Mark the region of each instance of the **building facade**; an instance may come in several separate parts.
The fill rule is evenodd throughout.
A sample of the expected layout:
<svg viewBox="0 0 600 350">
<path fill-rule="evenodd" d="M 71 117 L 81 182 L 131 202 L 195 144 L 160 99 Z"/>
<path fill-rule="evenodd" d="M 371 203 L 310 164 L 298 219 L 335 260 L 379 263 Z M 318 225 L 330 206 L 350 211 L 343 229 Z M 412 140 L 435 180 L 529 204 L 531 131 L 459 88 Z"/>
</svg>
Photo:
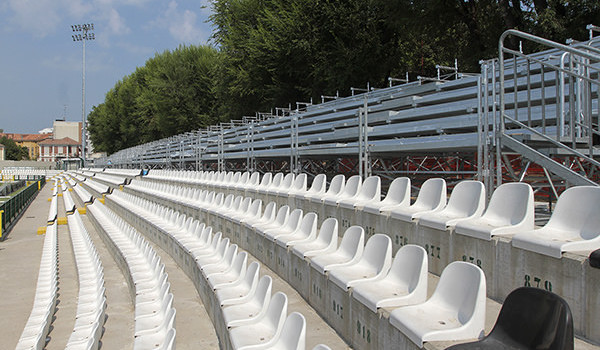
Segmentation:
<svg viewBox="0 0 600 350">
<path fill-rule="evenodd" d="M 40 149 L 39 160 L 46 162 L 56 162 L 69 159 L 76 158 L 80 157 L 80 143 L 68 137 L 65 137 L 60 139 L 48 139 L 43 141 L 39 143 Z"/>
<path fill-rule="evenodd" d="M 26 147 L 28 150 L 28 155 L 30 160 L 37 160 L 39 156 L 39 143 L 47 139 L 52 138 L 52 134 L 28 134 L 6 133 L 1 133 L 0 137 L 4 136 L 14 141 L 18 146 L 22 147 Z"/>
</svg>

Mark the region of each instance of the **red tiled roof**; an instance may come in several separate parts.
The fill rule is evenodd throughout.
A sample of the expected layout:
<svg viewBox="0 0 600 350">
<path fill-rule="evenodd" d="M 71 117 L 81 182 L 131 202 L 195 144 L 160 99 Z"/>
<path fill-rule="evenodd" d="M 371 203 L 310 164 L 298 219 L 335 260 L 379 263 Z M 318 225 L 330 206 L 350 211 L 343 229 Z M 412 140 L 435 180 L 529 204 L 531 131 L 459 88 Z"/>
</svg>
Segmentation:
<svg viewBox="0 0 600 350">
<path fill-rule="evenodd" d="M 66 138 L 58 139 L 48 139 L 43 141 L 38 144 L 42 145 L 78 145 L 80 144 L 76 141 L 68 137 L 64 137 Z"/>
<path fill-rule="evenodd" d="M 4 136 L 16 142 L 38 142 L 52 137 L 52 134 L 29 134 L 7 133 L 2 133 L 1 132 L 0 137 Z"/>
</svg>

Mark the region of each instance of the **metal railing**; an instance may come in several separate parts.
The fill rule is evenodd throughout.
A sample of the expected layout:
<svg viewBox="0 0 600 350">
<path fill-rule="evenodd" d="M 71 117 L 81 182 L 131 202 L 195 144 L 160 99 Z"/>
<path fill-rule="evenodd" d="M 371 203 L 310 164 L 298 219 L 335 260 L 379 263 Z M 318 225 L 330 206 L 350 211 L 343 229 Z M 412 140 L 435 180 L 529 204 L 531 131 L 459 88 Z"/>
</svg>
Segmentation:
<svg viewBox="0 0 600 350">
<path fill-rule="evenodd" d="M 572 157 L 577 164 L 560 164 L 545 155 L 532 152 L 533 160 L 546 166 L 569 182 L 575 184 L 592 184 L 585 181 L 585 173 L 596 172 L 600 164 L 594 157 L 596 150 L 594 143 L 600 132 L 598 120 L 598 110 L 600 95 L 600 49 L 584 44 L 568 46 L 516 30 L 506 30 L 499 39 L 498 76 L 498 92 L 499 116 L 496 120 L 496 181 L 499 185 L 502 181 L 502 167 L 500 163 L 502 146 L 516 145 L 511 130 L 518 130 L 534 135 L 538 141 L 556 149 L 555 154 L 561 154 L 563 158 Z M 557 52 L 544 57 L 534 54 L 528 54 L 506 47 L 505 40 L 509 37 L 516 37 L 525 43 L 529 42 Z M 519 114 L 520 106 L 526 110 L 525 115 Z M 535 121 L 531 120 L 534 114 L 540 117 Z"/>
<path fill-rule="evenodd" d="M 45 177 L 42 177 L 40 180 L 34 181 L 21 190 L 17 193 L 12 195 L 10 199 L 1 203 L 0 204 L 0 241 L 4 241 L 17 220 L 35 197 L 35 196 L 41 189 L 45 183 Z"/>
</svg>

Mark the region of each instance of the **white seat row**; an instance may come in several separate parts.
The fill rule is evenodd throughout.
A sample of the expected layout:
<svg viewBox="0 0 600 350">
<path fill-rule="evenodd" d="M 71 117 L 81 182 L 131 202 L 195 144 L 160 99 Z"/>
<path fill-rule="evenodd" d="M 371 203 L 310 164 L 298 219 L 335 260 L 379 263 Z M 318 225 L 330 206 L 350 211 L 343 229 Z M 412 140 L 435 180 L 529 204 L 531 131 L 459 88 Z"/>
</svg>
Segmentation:
<svg viewBox="0 0 600 350">
<path fill-rule="evenodd" d="M 93 202 L 93 195 L 92 195 L 80 184 L 78 184 L 72 187 L 74 191 L 84 204 L 91 203 Z"/>
<path fill-rule="evenodd" d="M 57 219 L 58 215 L 58 197 L 59 196 L 55 195 L 51 198 L 51 200 L 47 221 L 47 223 L 50 224 L 54 223 Z"/>
<path fill-rule="evenodd" d="M 587 265 L 580 262 L 593 250 L 600 248 L 600 226 L 596 222 L 599 216 L 590 214 L 600 201 L 600 187 L 577 187 L 567 190 L 560 196 L 552 218 L 544 228 L 534 228 L 534 212 L 533 191 L 529 185 L 522 183 L 507 183 L 500 186 L 491 194 L 489 205 L 485 206 L 486 194 L 482 184 L 476 181 L 464 181 L 456 184 L 447 202 L 446 185 L 443 179 L 430 179 L 423 184 L 414 203 L 410 202 L 411 182 L 408 178 L 393 179 L 385 199 L 379 196 L 380 186 L 378 177 L 370 177 L 363 183 L 355 176 L 346 181 L 343 175 L 336 175 L 331 181 L 329 188 L 325 188 L 325 175 L 317 175 L 309 191 L 290 194 L 285 202 L 278 196 L 267 196 L 267 198 L 289 205 L 290 209 L 299 208 L 317 213 L 319 217 L 337 217 L 344 229 L 352 225 L 362 225 L 369 236 L 377 232 L 387 232 L 392 239 L 393 251 L 408 243 L 415 243 L 425 248 L 428 254 L 430 272 L 440 275 L 445 267 L 453 261 L 461 260 L 475 263 L 483 269 L 486 275 L 488 295 L 496 299 L 503 299 L 515 288 L 524 285 L 534 285 L 532 280 L 541 280 L 541 286 L 559 294 L 572 305 L 577 333 L 592 339 L 600 339 L 600 333 L 589 333 L 594 327 L 588 309 L 600 311 L 600 304 L 583 304 L 590 279 L 593 284 L 593 274 L 583 272 Z M 261 199 L 254 185 L 239 191 L 244 178 L 250 179 L 253 175 L 239 175 L 237 186 L 224 180 L 237 176 L 221 173 L 197 173 L 195 183 L 177 176 L 180 186 L 162 182 L 143 180 L 129 190 L 152 197 L 160 196 L 159 202 L 192 214 L 206 202 L 219 210 L 243 203 L 228 194 L 243 194 Z M 226 233 L 231 230 L 228 223 L 207 211 L 199 211 L 198 217 Z M 272 174 L 265 174 L 261 183 L 266 189 L 273 181 Z M 218 187 L 228 192 L 211 192 Z M 205 179 L 205 185 L 198 185 L 199 179 Z M 547 271 L 566 271 L 558 275 Z M 582 288 L 569 288 L 571 284 Z M 286 178 L 281 174 L 278 181 Z M 242 248 L 251 248 L 242 243 Z"/>
<path fill-rule="evenodd" d="M 134 349 L 173 349 L 175 345 L 175 316 L 176 312 L 173 306 L 173 296 L 170 292 L 170 287 L 164 267 L 156 253 L 138 232 L 116 214 L 101 203 L 97 201 L 89 207 L 89 211 L 92 215 L 99 230 L 105 233 L 114 247 L 113 252 L 118 251 L 116 258 L 122 261 L 125 269 L 124 273 L 128 279 L 135 306 L 135 332 Z"/>
<path fill-rule="evenodd" d="M 118 186 L 127 184 L 129 178 L 119 175 L 108 174 L 102 173 L 97 173 L 94 177 L 95 180 L 105 183 L 111 186 L 115 186 L 118 187 Z"/>
<path fill-rule="evenodd" d="M 187 266 L 186 273 L 193 276 L 205 305 L 213 305 L 207 311 L 213 320 L 218 334 L 225 335 L 223 342 L 228 348 L 237 349 L 305 349 L 305 320 L 301 314 L 293 313 L 286 317 L 287 311 L 287 297 L 281 292 L 271 295 L 272 279 L 268 276 L 259 277 L 260 264 L 254 262 L 247 267 L 247 252 L 238 252 L 237 244 L 230 244 L 229 238 L 223 238 L 220 232 L 213 234 L 211 227 L 189 217 L 146 200 L 121 192 L 115 192 L 108 197 L 110 203 L 115 203 L 133 215 L 131 219 L 143 221 L 145 225 L 153 225 L 154 231 L 147 226 L 143 226 L 147 232 L 153 231 L 162 236 L 168 236 L 179 246 L 175 250 L 171 245 L 170 250 L 183 268 Z M 185 251 L 187 258 L 182 257 L 181 251 Z M 189 258 L 193 259 L 193 264 L 189 264 Z"/>
<path fill-rule="evenodd" d="M 62 192 L 64 207 L 66 214 L 72 214 L 76 209 L 76 207 L 72 197 L 70 191 L 67 190 Z"/>
<path fill-rule="evenodd" d="M 47 227 L 42 254 L 33 307 L 30 315 L 16 347 L 17 350 L 24 349 L 33 349 L 40 350 L 45 348 L 46 340 L 56 307 L 58 272 L 57 258 L 58 248 L 57 223 L 55 222 Z"/>
<path fill-rule="evenodd" d="M 68 341 L 66 349 L 97 349 L 100 340 L 105 319 L 106 300 L 105 293 L 103 271 L 102 265 L 94 245 L 84 225 L 78 212 L 73 213 L 75 214 L 67 216 L 68 222 L 78 274 L 79 288 L 79 295 L 74 328 Z"/>
<path fill-rule="evenodd" d="M 110 187 L 99 182 L 95 181 L 90 178 L 86 180 L 83 184 L 99 195 L 110 193 Z"/>
<path fill-rule="evenodd" d="M 299 249 L 293 252 L 318 252 L 312 259 L 302 256 L 313 266 L 320 268 L 322 289 L 331 291 L 333 285 L 325 286 L 332 283 L 338 286 L 341 292 L 349 299 L 348 289 L 356 287 L 360 296 L 356 299 L 372 310 L 376 318 L 377 307 L 419 304 L 425 300 L 427 289 L 427 264 L 426 253 L 423 248 L 416 246 L 407 246 L 398 251 L 392 270 L 391 241 L 388 236 L 378 234 L 371 237 L 363 249 L 364 231 L 361 227 L 351 227 L 346 233 L 339 248 L 329 243 L 337 238 L 337 220 L 331 218 L 324 221 L 319 235 L 316 234 L 316 220 L 314 212 L 303 217 L 300 208 L 287 215 L 290 209 L 285 205 L 276 216 L 269 214 L 272 218 L 271 222 L 264 222 L 260 228 L 256 228 L 256 235 L 251 241 L 265 239 L 258 234 L 259 230 L 266 234 L 278 232 L 273 241 L 280 242 L 287 237 L 285 245 L 287 253 L 297 245 Z M 433 334 L 439 322 L 447 322 L 448 325 L 440 337 L 447 337 L 451 340 L 476 338 L 483 330 L 485 315 L 485 278 L 482 271 L 473 265 L 456 262 L 448 271 L 458 270 L 476 276 L 474 280 L 460 276 L 461 272 L 457 273 L 446 272 L 442 280 L 455 281 L 454 285 L 441 284 L 438 293 L 448 299 L 448 295 L 458 285 L 477 290 L 471 296 L 453 304 L 451 309 L 447 309 L 447 313 L 427 313 L 416 331 L 421 333 L 417 340 L 414 336 L 410 339 L 421 346 L 423 341 L 436 340 Z M 277 253 L 262 256 L 277 256 L 279 270 L 285 269 L 283 262 L 291 259 Z M 314 305 L 320 312 L 327 314 L 330 303 L 317 302 L 315 298 Z M 412 321 L 400 315 L 392 318 L 397 326 Z M 241 297 L 239 301 L 248 305 L 259 304 L 262 299 L 256 300 Z M 434 298 L 418 307 L 427 308 L 440 303 Z M 453 312 L 457 312 L 463 315 L 460 322 L 451 323 Z M 257 306 L 248 308 L 251 315 L 265 310 Z M 232 209 L 223 211 L 218 208 L 211 208 L 210 211 L 232 214 Z M 349 300 L 338 300 L 337 305 L 351 305 Z M 217 289 L 218 300 L 223 303 L 223 293 Z M 343 330 L 344 325 L 338 325 L 337 329 L 343 334 L 349 334 Z M 294 273 L 283 274 L 279 271 L 279 275 L 287 279 Z M 110 197 L 125 197 L 128 195 L 118 193 Z M 229 312 L 224 311 L 226 321 L 230 321 Z M 335 319 L 328 317 L 329 321 L 335 326 Z M 349 311 L 340 311 L 338 306 L 337 313 L 345 312 L 348 317 Z M 125 206 L 127 200 L 117 199 Z M 371 289 L 375 284 L 381 288 Z M 461 298 L 458 294 L 449 297 Z M 274 245 L 263 250 L 274 249 Z M 304 295 L 307 299 L 311 300 L 310 295 Z M 297 271 L 303 268 L 295 265 Z M 299 274 L 309 275 L 303 271 Z M 288 264 L 288 270 L 293 264 Z M 291 237 L 301 238 L 295 240 Z"/>
</svg>

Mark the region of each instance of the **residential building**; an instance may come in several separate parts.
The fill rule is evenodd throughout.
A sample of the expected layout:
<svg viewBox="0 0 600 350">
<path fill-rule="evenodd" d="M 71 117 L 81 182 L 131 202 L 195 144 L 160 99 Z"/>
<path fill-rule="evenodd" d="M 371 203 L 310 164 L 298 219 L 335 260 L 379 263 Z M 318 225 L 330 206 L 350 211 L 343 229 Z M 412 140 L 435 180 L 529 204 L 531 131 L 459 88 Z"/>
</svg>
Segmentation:
<svg viewBox="0 0 600 350">
<path fill-rule="evenodd" d="M 26 147 L 28 150 L 28 155 L 30 160 L 37 160 L 39 156 L 39 142 L 47 139 L 52 138 L 52 134 L 29 134 L 7 133 L 1 133 L 0 137 L 4 136 L 14 141 L 18 146 L 22 147 Z"/>
<path fill-rule="evenodd" d="M 80 143 L 68 137 L 57 139 L 48 139 L 43 141 L 39 143 L 40 147 L 40 153 L 39 160 L 47 162 L 56 162 L 62 160 L 73 158 L 76 158 L 80 156 Z"/>
<path fill-rule="evenodd" d="M 58 139 L 69 138 L 79 143 L 81 143 L 82 122 L 76 122 L 60 120 L 55 120 L 53 123 L 53 138 Z"/>
</svg>

